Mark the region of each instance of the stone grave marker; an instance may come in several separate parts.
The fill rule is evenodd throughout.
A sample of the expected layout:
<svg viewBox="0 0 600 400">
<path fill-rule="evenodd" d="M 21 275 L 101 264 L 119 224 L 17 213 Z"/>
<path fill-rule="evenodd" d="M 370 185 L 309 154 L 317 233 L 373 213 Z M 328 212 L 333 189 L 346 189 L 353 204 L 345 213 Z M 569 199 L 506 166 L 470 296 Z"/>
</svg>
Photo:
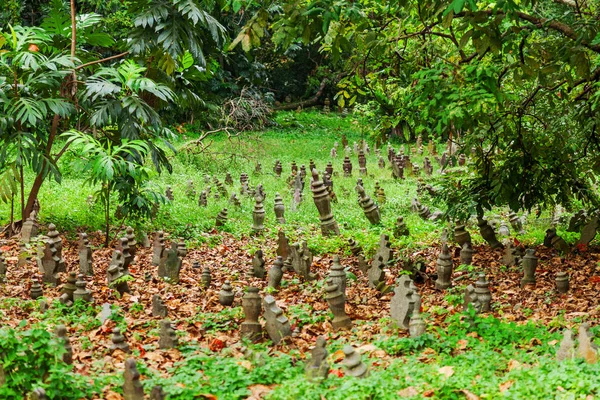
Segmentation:
<svg viewBox="0 0 600 400">
<path fill-rule="evenodd" d="M 252 276 L 256 277 L 257 278 L 264 279 L 266 274 L 266 270 L 264 266 L 265 262 L 263 258 L 263 251 L 259 249 L 259 250 L 256 251 L 252 260 Z"/>
<path fill-rule="evenodd" d="M 391 243 L 387 234 L 383 234 L 380 236 L 379 247 L 377 252 L 374 257 L 381 256 L 383 264 L 387 265 L 393 258 L 393 251 L 391 248 Z"/>
<path fill-rule="evenodd" d="M 581 235 L 578 244 L 583 244 L 587 245 L 595 238 L 598 229 L 600 225 L 598 216 L 593 216 L 590 221 L 586 223 L 581 232 Z"/>
<path fill-rule="evenodd" d="M 200 192 L 200 193 L 198 201 L 198 206 L 201 207 L 206 207 L 208 203 L 208 192 L 205 190 L 204 190 Z"/>
<path fill-rule="evenodd" d="M 401 275 L 398 279 L 394 291 L 394 295 L 391 300 L 390 305 L 390 309 L 391 317 L 400 328 L 407 329 L 409 328 L 410 319 L 415 309 L 420 309 L 421 300 L 413 281 L 406 275 Z"/>
<path fill-rule="evenodd" d="M 265 212 L 263 204 L 261 200 L 257 198 L 255 204 L 252 216 L 253 216 L 253 231 L 256 233 L 260 233 L 264 230 L 264 226 Z"/>
<path fill-rule="evenodd" d="M 415 338 L 420 336 L 424 334 L 426 330 L 426 324 L 421 315 L 419 307 L 415 309 L 411 316 L 409 324 L 409 333 L 411 338 Z"/>
<path fill-rule="evenodd" d="M 254 341 L 260 339 L 262 336 L 262 327 L 258 319 L 262 310 L 262 300 L 259 293 L 259 288 L 251 286 L 247 288 L 247 291 L 242 298 L 242 305 L 244 312 L 245 319 L 241 326 L 241 336 Z"/>
<path fill-rule="evenodd" d="M 524 256 L 522 261 L 522 265 L 524 273 L 524 276 L 521 281 L 521 287 L 523 287 L 530 284 L 535 285 L 536 283 L 535 273 L 537 266 L 538 260 L 535 254 L 535 249 L 527 249 Z"/>
<path fill-rule="evenodd" d="M 465 229 L 465 225 L 464 224 L 460 224 L 455 226 L 454 233 L 454 238 L 458 245 L 462 248 L 465 243 L 471 243 L 471 237 L 469 232 Z"/>
<path fill-rule="evenodd" d="M 165 192 L 165 196 L 168 200 L 173 201 L 174 201 L 174 197 L 171 186 L 168 186 L 167 184 Z"/>
<path fill-rule="evenodd" d="M 83 274 L 78 274 L 76 284 L 75 282 L 76 289 L 73 293 L 73 301 L 80 300 L 84 302 L 92 302 L 93 300 L 92 296 L 91 291 L 86 288 L 86 282 Z"/>
<path fill-rule="evenodd" d="M 463 265 L 470 265 L 472 264 L 473 254 L 473 250 L 470 242 L 465 242 L 462 246 L 460 253 L 460 264 Z"/>
<path fill-rule="evenodd" d="M 65 350 L 62 357 L 63 362 L 69 365 L 73 364 L 73 352 L 69 337 L 67 335 L 67 329 L 65 325 L 61 324 L 55 327 L 54 333 L 58 340 L 63 346 Z"/>
<path fill-rule="evenodd" d="M 444 243 L 436 264 L 436 268 L 438 276 L 435 284 L 435 288 L 439 290 L 444 290 L 451 286 L 451 278 L 453 266 L 452 259 L 448 247 L 446 243 Z"/>
<path fill-rule="evenodd" d="M 32 284 L 30 290 L 30 298 L 34 300 L 43 297 L 43 291 L 42 287 L 39 282 L 39 281 L 36 277 L 32 277 Z"/>
<path fill-rule="evenodd" d="M 278 246 L 276 252 L 277 255 L 283 257 L 281 258 L 285 259 L 288 257 L 289 253 L 289 241 L 286 236 L 285 234 L 286 233 L 279 229 L 278 234 L 278 242 L 277 240 Z"/>
<path fill-rule="evenodd" d="M 194 184 L 192 180 L 188 180 L 186 184 L 186 190 L 185 192 L 187 197 L 193 199 L 196 197 L 196 192 Z"/>
<path fill-rule="evenodd" d="M 130 267 L 132 260 L 133 262 L 133 257 L 129 250 L 129 242 L 128 238 L 124 237 L 123 237 L 119 239 L 119 243 L 117 247 L 117 248 L 121 253 L 123 257 L 123 264 L 122 268 L 123 268 L 125 274 L 129 274 L 129 265 Z"/>
<path fill-rule="evenodd" d="M 281 256 L 277 256 L 277 257 L 268 273 L 268 278 L 269 286 L 275 289 L 279 289 L 281 282 L 283 274 L 282 267 L 283 269 L 283 259 Z"/>
<path fill-rule="evenodd" d="M 0 282 L 5 282 L 6 278 L 7 268 L 6 261 L 4 256 L 2 250 L 0 250 Z"/>
<path fill-rule="evenodd" d="M 228 213 L 227 208 L 223 208 L 218 214 L 216 217 L 216 224 L 215 222 L 216 227 L 220 227 L 225 225 L 227 221 L 227 217 Z"/>
<path fill-rule="evenodd" d="M 344 177 L 351 177 L 352 175 L 352 164 L 350 159 L 347 155 L 344 159 L 342 168 L 343 168 Z"/>
<path fill-rule="evenodd" d="M 111 338 L 112 343 L 110 347 L 110 351 L 113 352 L 118 349 L 126 353 L 130 353 L 130 349 L 128 343 L 127 343 L 125 338 L 121 333 L 119 328 L 115 327 L 112 331 L 113 331 L 113 334 Z"/>
<path fill-rule="evenodd" d="M 43 256 L 37 259 L 40 272 L 44 275 L 42 276 L 43 282 L 51 284 L 55 286 L 58 284 L 58 272 L 66 272 L 65 262 L 62 256 L 62 240 L 59 235 L 54 224 L 50 224 L 49 227 L 48 237 L 44 242 Z"/>
<path fill-rule="evenodd" d="M 328 277 L 336 284 L 339 290 L 345 297 L 347 281 L 346 274 L 343 266 L 341 265 L 339 255 L 334 255 L 333 260 Z"/>
<path fill-rule="evenodd" d="M 201 276 L 201 283 L 202 287 L 206 288 L 210 287 L 210 286 L 212 279 L 210 268 L 207 265 L 203 270 Z"/>
<path fill-rule="evenodd" d="M 559 362 L 566 360 L 575 359 L 575 345 L 573 339 L 573 332 L 569 329 L 565 329 L 563 332 L 563 338 L 556 353 L 556 360 Z"/>
<path fill-rule="evenodd" d="M 137 368 L 135 360 L 132 358 L 130 358 L 125 361 L 124 379 L 123 390 L 123 396 L 124 400 L 144 400 L 144 392 L 142 384 L 140 380 L 140 374 Z"/>
<path fill-rule="evenodd" d="M 566 271 L 561 271 L 557 273 L 555 280 L 556 287 L 558 293 L 562 293 L 563 294 L 568 292 L 569 288 L 569 276 Z"/>
<path fill-rule="evenodd" d="M 399 216 L 396 221 L 395 223 L 394 230 L 393 235 L 394 233 L 394 237 L 399 238 L 402 236 L 409 236 L 409 230 L 404 221 L 403 217 Z"/>
<path fill-rule="evenodd" d="M 318 336 L 316 342 L 315 347 L 311 351 L 311 358 L 307 362 L 305 368 L 305 374 L 309 380 L 318 382 L 327 378 L 329 372 L 330 366 L 327 360 L 328 352 L 326 348 L 326 338 L 323 336 Z"/>
<path fill-rule="evenodd" d="M 383 269 L 385 266 L 382 255 L 377 255 L 376 253 L 376 258 L 372 259 L 371 266 L 367 272 L 369 284 L 369 287 L 373 288 L 377 288 L 381 286 L 385 281 L 385 273 Z"/>
<path fill-rule="evenodd" d="M 227 172 L 224 180 L 225 184 L 231 186 L 233 185 L 233 180 L 231 174 L 228 172 Z"/>
<path fill-rule="evenodd" d="M 319 213 L 319 217 L 321 222 L 321 228 L 323 236 L 339 235 L 340 231 L 331 211 L 331 200 L 328 192 L 322 181 L 320 181 L 316 170 L 312 170 L 313 182 L 310 189 L 313 191 L 313 199 Z"/>
<path fill-rule="evenodd" d="M 176 332 L 171 323 L 170 319 L 165 319 L 160 321 L 160 325 L 159 344 L 158 342 L 159 349 L 163 349 L 165 350 L 175 348 L 179 345 L 178 338 Z"/>
<path fill-rule="evenodd" d="M 230 306 L 233 304 L 234 298 L 235 296 L 233 292 L 232 287 L 229 281 L 225 281 L 221 288 L 220 292 L 219 293 L 219 303 L 223 306 Z"/>
<path fill-rule="evenodd" d="M 285 210 L 285 206 L 281 197 L 279 193 L 276 193 L 274 201 L 274 211 L 277 221 L 281 224 L 285 224 L 285 216 L 284 218 Z"/>
<path fill-rule="evenodd" d="M 107 280 L 108 286 L 118 291 L 122 295 L 127 292 L 128 294 L 129 290 L 127 281 L 122 279 L 125 275 L 122 267 L 123 263 L 123 259 L 122 254 L 119 250 L 114 250 L 112 260 L 107 271 Z"/>
<path fill-rule="evenodd" d="M 70 272 L 67 278 L 67 282 L 62 286 L 61 290 L 61 294 L 58 300 L 63 304 L 69 307 L 73 305 L 73 300 L 74 302 L 73 295 L 77 288 L 76 284 L 77 280 L 77 276 L 75 272 Z"/>
<path fill-rule="evenodd" d="M 24 243 L 30 243 L 31 239 L 38 236 L 39 232 L 39 225 L 36 219 L 34 211 L 33 211 L 23 224 L 21 231 L 21 241 Z"/>
<path fill-rule="evenodd" d="M 152 297 L 152 316 L 155 317 L 159 317 L 164 318 L 167 316 L 168 312 L 167 308 L 159 294 L 154 294 Z"/>
<path fill-rule="evenodd" d="M 369 375 L 369 371 L 367 366 L 362 362 L 361 355 L 350 345 L 346 345 L 343 350 L 345 357 L 343 363 L 346 368 L 346 373 L 351 376 L 358 378 L 364 378 Z"/>
<path fill-rule="evenodd" d="M 345 312 L 345 298 L 344 294 L 332 278 L 327 278 L 325 286 L 325 298 L 329 306 L 330 310 L 333 314 L 335 318 L 331 321 L 334 330 L 351 329 L 353 325 L 352 321 Z"/>
<path fill-rule="evenodd" d="M 164 231 L 156 231 L 153 242 L 153 247 L 152 266 L 159 266 L 161 260 L 165 251 L 164 235 Z"/>
<path fill-rule="evenodd" d="M 380 224 L 380 212 L 378 207 L 366 193 L 363 186 L 357 184 L 356 189 L 359 196 L 359 204 L 363 209 L 365 215 L 371 224 L 376 225 Z"/>
<path fill-rule="evenodd" d="M 170 249 L 165 251 L 162 258 L 158 268 L 158 276 L 164 279 L 169 279 L 170 282 L 175 284 L 179 283 L 179 278 L 180 270 L 182 265 L 182 261 L 178 254 L 177 244 L 173 241 Z"/>
<path fill-rule="evenodd" d="M 478 217 L 478 224 L 480 231 L 481 235 L 492 248 L 503 248 L 503 245 L 496 238 L 494 230 L 487 220 L 481 217 Z"/>
<path fill-rule="evenodd" d="M 265 328 L 270 338 L 275 345 L 279 344 L 285 337 L 291 336 L 291 327 L 287 318 L 283 315 L 283 311 L 277 306 L 274 296 L 268 295 L 263 299 L 264 309 L 264 315 L 266 322 Z"/>
<path fill-rule="evenodd" d="M 137 246 L 138 244 L 136 240 L 134 231 L 132 227 L 127 225 L 126 230 L 126 236 L 125 236 L 128 240 L 128 244 L 130 255 L 131 253 L 132 259 L 137 253 Z"/>
</svg>

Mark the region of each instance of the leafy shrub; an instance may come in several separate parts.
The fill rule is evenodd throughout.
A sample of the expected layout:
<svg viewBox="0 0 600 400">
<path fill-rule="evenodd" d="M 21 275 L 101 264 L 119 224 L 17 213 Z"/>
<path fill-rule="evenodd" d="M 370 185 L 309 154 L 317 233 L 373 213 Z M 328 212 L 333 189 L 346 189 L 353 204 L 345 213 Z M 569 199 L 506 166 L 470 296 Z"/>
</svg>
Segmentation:
<svg viewBox="0 0 600 400">
<path fill-rule="evenodd" d="M 0 399 L 23 399 L 23 395 L 37 387 L 43 387 L 50 399 L 76 399 L 89 397 L 100 389 L 91 386 L 85 377 L 73 373 L 70 366 L 63 362 L 62 357 L 65 350 L 63 345 L 48 331 L 38 327 L 22 331 L 7 328 L 0 329 L 0 348 L 1 366 L 4 371 L 4 382 L 0 387 Z"/>
</svg>

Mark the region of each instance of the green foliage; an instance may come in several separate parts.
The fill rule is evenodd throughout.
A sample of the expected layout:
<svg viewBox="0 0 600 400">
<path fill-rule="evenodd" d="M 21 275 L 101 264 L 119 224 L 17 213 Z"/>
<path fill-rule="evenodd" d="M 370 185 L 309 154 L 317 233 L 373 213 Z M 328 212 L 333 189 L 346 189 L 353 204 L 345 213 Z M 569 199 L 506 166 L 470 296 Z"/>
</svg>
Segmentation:
<svg viewBox="0 0 600 400">
<path fill-rule="evenodd" d="M 64 398 L 74 399 L 91 396 L 102 388 L 90 384 L 90 380 L 86 377 L 72 372 L 72 367 L 62 362 L 62 355 L 65 351 L 63 345 L 57 341 L 53 335 L 45 329 L 37 328 L 21 331 L 5 327 L 0 330 L 0 354 L 5 380 L 0 388 L 0 395 L 5 399 L 22 399 L 24 394 L 37 387 L 43 387 L 51 399 Z"/>
<path fill-rule="evenodd" d="M 474 175 L 445 181 L 444 197 L 449 205 L 448 215 L 460 218 L 505 204 L 514 210 L 559 204 L 569 207 L 577 200 L 592 208 L 600 204 L 590 172 L 598 173 L 600 147 L 597 139 L 600 69 L 599 27 L 593 16 L 598 12 L 596 3 L 514 1 L 368 1 L 354 2 L 301 0 L 262 5 L 241 29 L 233 44 L 241 43 L 246 52 L 261 45 L 269 38 L 277 49 L 288 50 L 300 45 L 319 44 L 321 52 L 336 62 L 342 77 L 337 86 L 336 101 L 341 108 L 365 100 L 377 105 L 378 138 L 381 143 L 394 136 L 409 142 L 421 134 L 426 139 L 453 139 L 460 153 L 475 149 Z"/>
<path fill-rule="evenodd" d="M 197 321 L 201 323 L 204 330 L 210 333 L 233 330 L 238 328 L 238 324 L 237 321 L 243 320 L 243 311 L 241 307 L 231 307 L 229 308 L 224 308 L 220 313 L 203 313 L 199 312 L 196 316 L 191 319 L 191 323 Z"/>
</svg>

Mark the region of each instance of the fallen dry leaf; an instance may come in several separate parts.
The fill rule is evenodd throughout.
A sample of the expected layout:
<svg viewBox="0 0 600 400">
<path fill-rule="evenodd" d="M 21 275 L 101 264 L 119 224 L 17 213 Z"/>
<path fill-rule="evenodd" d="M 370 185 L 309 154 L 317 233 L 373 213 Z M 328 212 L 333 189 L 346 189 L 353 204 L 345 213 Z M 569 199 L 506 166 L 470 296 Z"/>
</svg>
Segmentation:
<svg viewBox="0 0 600 400">
<path fill-rule="evenodd" d="M 453 366 L 445 366 L 438 369 L 438 371 L 439 373 L 444 375 L 447 378 L 451 377 L 454 373 Z"/>
<path fill-rule="evenodd" d="M 514 370 L 515 369 L 520 369 L 522 368 L 522 364 L 519 361 L 511 359 L 508 364 L 508 366 L 507 370 L 510 371 Z"/>
<path fill-rule="evenodd" d="M 267 386 L 267 385 L 258 384 L 249 387 L 247 388 L 251 391 L 251 395 L 246 399 L 249 400 L 259 400 L 263 398 L 263 396 L 273 390 L 274 385 Z"/>
<path fill-rule="evenodd" d="M 503 393 L 511 387 L 514 382 L 515 381 L 510 380 L 500 384 L 499 387 L 500 392 Z"/>
<path fill-rule="evenodd" d="M 464 389 L 461 390 L 461 392 L 466 395 L 465 396 L 467 400 L 478 400 L 480 399 L 479 396 L 476 395 L 468 390 Z"/>
<path fill-rule="evenodd" d="M 401 397 L 413 397 L 418 395 L 420 393 L 414 387 L 410 386 L 401 390 L 396 394 Z"/>
</svg>

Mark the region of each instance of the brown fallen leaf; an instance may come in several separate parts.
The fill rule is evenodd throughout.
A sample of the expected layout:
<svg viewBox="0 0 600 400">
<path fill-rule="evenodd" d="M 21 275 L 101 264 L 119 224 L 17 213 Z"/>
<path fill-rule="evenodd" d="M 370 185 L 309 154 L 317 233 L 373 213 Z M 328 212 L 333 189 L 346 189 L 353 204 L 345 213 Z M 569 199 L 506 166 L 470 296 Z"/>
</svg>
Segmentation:
<svg viewBox="0 0 600 400">
<path fill-rule="evenodd" d="M 445 366 L 438 369 L 438 371 L 439 373 L 444 375 L 447 378 L 451 377 L 454 373 L 453 366 Z"/>
<path fill-rule="evenodd" d="M 259 384 L 248 387 L 248 388 L 251 392 L 251 395 L 246 399 L 249 400 L 259 400 L 263 398 L 265 394 L 266 394 L 273 390 L 273 388 L 277 385 L 272 385 L 268 386 L 266 385 Z"/>
<path fill-rule="evenodd" d="M 514 370 L 515 369 L 520 369 L 523 367 L 521 363 L 519 361 L 511 359 L 508 364 L 507 370 L 510 371 Z"/>
<path fill-rule="evenodd" d="M 412 385 L 401 390 L 397 393 L 398 396 L 403 397 L 413 397 L 418 395 L 419 393 Z"/>
<path fill-rule="evenodd" d="M 515 381 L 510 380 L 500 384 L 499 387 L 500 392 L 503 393 L 511 387 L 514 382 Z"/>
<path fill-rule="evenodd" d="M 431 390 L 427 390 L 423 393 L 423 397 L 430 398 L 428 397 L 433 397 L 435 393 L 434 390 L 433 390 L 429 389 Z"/>
<path fill-rule="evenodd" d="M 464 394 L 465 394 L 467 400 L 478 400 L 481 398 L 468 390 L 464 389 L 463 389 L 460 391 Z"/>
</svg>

